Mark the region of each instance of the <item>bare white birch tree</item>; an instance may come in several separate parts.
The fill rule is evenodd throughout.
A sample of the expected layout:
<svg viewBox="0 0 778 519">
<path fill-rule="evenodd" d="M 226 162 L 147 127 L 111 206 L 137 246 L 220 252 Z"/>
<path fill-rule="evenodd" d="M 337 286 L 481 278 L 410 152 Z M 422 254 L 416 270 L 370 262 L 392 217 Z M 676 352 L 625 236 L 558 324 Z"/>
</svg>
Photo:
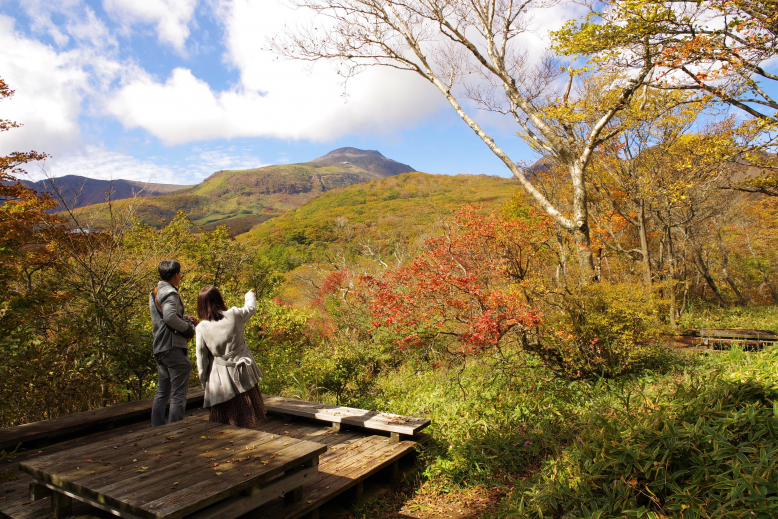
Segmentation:
<svg viewBox="0 0 778 519">
<path fill-rule="evenodd" d="M 271 50 L 287 58 L 311 61 L 328 60 L 338 64 L 341 74 L 348 78 L 369 66 L 385 66 L 416 73 L 433 84 L 464 121 L 506 166 L 523 187 L 554 221 L 573 235 L 584 278 L 594 279 L 595 271 L 590 239 L 585 172 L 595 148 L 619 132 L 616 115 L 631 101 L 651 72 L 653 55 L 647 47 L 642 55 L 635 55 L 632 69 L 611 78 L 596 102 L 577 98 L 572 90 L 574 77 L 560 81 L 564 71 L 553 57 L 547 56 L 537 64 L 531 64 L 526 39 L 521 38 L 527 32 L 532 11 L 541 7 L 540 0 L 290 0 L 296 7 L 314 10 L 320 22 L 273 38 L 269 41 Z M 473 117 L 461 99 L 472 99 L 479 109 L 493 111 L 512 118 L 517 125 L 518 132 L 534 149 L 565 167 L 569 174 L 574 199 L 571 212 L 564 214 L 536 188 L 530 176 L 518 166 Z"/>
</svg>

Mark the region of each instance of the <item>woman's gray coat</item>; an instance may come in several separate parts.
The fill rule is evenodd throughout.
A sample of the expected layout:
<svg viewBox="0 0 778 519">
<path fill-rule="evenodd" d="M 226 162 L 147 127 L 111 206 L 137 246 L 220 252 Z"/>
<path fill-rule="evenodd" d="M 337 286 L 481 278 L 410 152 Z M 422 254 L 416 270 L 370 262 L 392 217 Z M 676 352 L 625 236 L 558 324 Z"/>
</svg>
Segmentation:
<svg viewBox="0 0 778 519">
<path fill-rule="evenodd" d="M 243 308 L 233 307 L 225 311 L 221 320 L 217 321 L 202 320 L 196 327 L 196 354 L 200 381 L 205 393 L 203 407 L 207 408 L 226 401 L 253 388 L 258 383 L 261 373 L 254 360 L 244 339 L 244 325 L 256 310 L 256 299 L 254 293 L 250 291 L 245 296 L 245 304 Z"/>
</svg>

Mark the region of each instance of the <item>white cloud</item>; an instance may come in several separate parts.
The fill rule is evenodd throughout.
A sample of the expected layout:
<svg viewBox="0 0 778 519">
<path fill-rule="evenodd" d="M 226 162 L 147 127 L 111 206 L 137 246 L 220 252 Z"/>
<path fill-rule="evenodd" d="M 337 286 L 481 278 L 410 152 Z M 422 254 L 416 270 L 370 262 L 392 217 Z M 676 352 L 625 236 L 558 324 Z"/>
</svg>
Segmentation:
<svg viewBox="0 0 778 519">
<path fill-rule="evenodd" d="M 198 0 L 104 0 L 103 6 L 106 11 L 128 25 L 139 23 L 155 24 L 159 41 L 172 45 L 179 53 L 184 51 L 186 41 L 190 34 L 189 25 L 192 21 Z"/>
<path fill-rule="evenodd" d="M 116 45 L 116 41 L 112 36 L 103 22 L 98 18 L 93 10 L 81 0 L 59 0 L 55 2 L 48 2 L 44 0 L 24 0 L 20 3 L 25 13 L 30 19 L 30 27 L 33 32 L 39 34 L 44 33 L 49 35 L 58 47 L 62 48 L 74 41 L 81 43 L 89 43 L 94 46 Z M 53 17 L 64 20 L 58 24 L 54 22 Z"/>
<path fill-rule="evenodd" d="M 47 175 L 58 177 L 68 175 L 76 175 L 105 180 L 123 179 L 144 182 L 179 184 L 192 184 L 193 180 L 188 172 L 146 160 L 139 160 L 127 154 L 93 146 L 87 146 L 79 153 L 71 154 L 59 159 L 48 160 L 43 166 Z M 41 170 L 32 168 L 29 175 L 35 179 L 43 178 L 44 174 Z"/>
<path fill-rule="evenodd" d="M 32 165 L 28 169 L 30 178 L 37 180 L 48 176 L 59 177 L 67 175 L 76 175 L 105 180 L 121 179 L 168 184 L 191 185 L 196 184 L 217 171 L 250 169 L 266 166 L 261 159 L 246 150 L 241 150 L 234 147 L 221 147 L 214 149 L 204 149 L 194 148 L 191 156 L 185 160 L 172 165 L 167 163 L 165 157 L 151 157 L 144 160 L 138 159 L 128 154 L 90 145 L 77 152 L 60 157 L 53 157 L 42 163 Z"/>
<path fill-rule="evenodd" d="M 217 171 L 224 170 L 238 170 L 259 168 L 267 165 L 260 159 L 249 152 L 240 150 L 233 147 L 225 149 L 203 150 L 195 148 L 197 155 L 193 156 L 188 159 L 188 170 L 195 173 L 200 178 L 204 178 Z"/>
<path fill-rule="evenodd" d="M 13 98 L 2 101 L 2 118 L 14 120 L 25 126 L 0 134 L 0 157 L 12 151 L 24 151 L 32 149 L 55 154 L 79 146 L 81 141 L 77 118 L 81 113 L 81 105 L 89 85 L 89 75 L 83 68 L 83 55 L 80 51 L 57 52 L 52 48 L 37 41 L 20 36 L 14 29 L 14 19 L 0 15 L 0 70 L 3 78 L 16 92 Z"/>
<path fill-rule="evenodd" d="M 105 105 L 107 112 L 115 116 L 128 128 L 143 128 L 169 145 L 218 138 L 251 137 L 274 137 L 325 141 L 350 133 L 382 133 L 409 126 L 440 109 L 442 102 L 432 86 L 414 75 L 383 68 L 370 69 L 349 82 L 347 103 L 337 73 L 327 64 L 318 64 L 310 71 L 301 62 L 279 60 L 275 55 L 261 50 L 268 36 L 288 22 L 293 23 L 300 15 L 300 11 L 292 11 L 274 0 L 259 2 L 233 0 L 223 4 L 220 10 L 226 34 L 226 59 L 240 71 L 240 83 L 230 90 L 216 91 L 186 68 L 176 68 L 164 83 L 142 73 L 121 88 Z"/>
</svg>

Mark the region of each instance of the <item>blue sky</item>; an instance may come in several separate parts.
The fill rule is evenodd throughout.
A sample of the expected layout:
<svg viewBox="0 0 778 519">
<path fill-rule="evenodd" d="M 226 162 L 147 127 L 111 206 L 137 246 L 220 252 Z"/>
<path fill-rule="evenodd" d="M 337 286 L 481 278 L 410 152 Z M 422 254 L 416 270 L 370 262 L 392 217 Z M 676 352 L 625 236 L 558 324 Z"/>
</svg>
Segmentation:
<svg viewBox="0 0 778 519">
<path fill-rule="evenodd" d="M 32 149 L 51 154 L 44 166 L 49 175 L 75 174 L 104 179 L 118 178 L 193 185 L 217 170 L 309 161 L 342 146 L 378 150 L 388 157 L 429 173 L 509 175 L 505 167 L 457 116 L 434 87 L 414 74 L 376 67 L 350 80 L 346 95 L 333 66 L 324 62 L 309 68 L 299 62 L 283 60 L 262 49 L 273 34 L 306 21 L 306 13 L 288 8 L 281 0 L 0 0 L 0 75 L 17 93 L 0 104 L 0 118 L 23 122 L 23 128 L 0 134 L 0 155 Z M 494 115 L 471 112 L 514 161 L 532 161 L 537 157 L 512 132 L 516 127 Z M 547 31 L 558 27 L 570 16 L 571 3 L 535 13 L 535 32 L 524 41 L 533 57 L 540 56 Z M 39 178 L 43 172 L 35 164 L 29 174 Z"/>
<path fill-rule="evenodd" d="M 452 174 L 464 173 L 508 176 L 506 168 L 456 115 L 434 88 L 413 74 L 385 69 L 370 70 L 349 82 L 347 99 L 333 67 L 322 62 L 309 71 L 300 62 L 282 61 L 260 47 L 284 24 L 298 24 L 300 15 L 277 0 L 24 0 L 0 0 L 0 74 L 17 93 L 0 105 L 0 117 L 24 123 L 24 128 L 0 134 L 0 153 L 33 149 L 51 154 L 44 167 L 51 175 L 77 174 L 98 178 L 126 178 L 186 184 L 195 184 L 216 170 L 308 161 L 343 146 L 380 150 L 383 154 L 425 172 Z M 515 160 L 533 160 L 533 154 L 510 129 L 486 121 L 486 127 Z M 35 177 L 42 175 L 37 165 L 29 171 Z"/>
</svg>

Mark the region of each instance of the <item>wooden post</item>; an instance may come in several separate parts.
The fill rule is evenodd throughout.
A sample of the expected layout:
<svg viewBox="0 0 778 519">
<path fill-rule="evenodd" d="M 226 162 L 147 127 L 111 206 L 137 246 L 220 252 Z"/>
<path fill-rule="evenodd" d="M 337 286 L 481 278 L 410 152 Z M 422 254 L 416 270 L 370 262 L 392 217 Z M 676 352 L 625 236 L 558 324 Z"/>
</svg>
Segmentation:
<svg viewBox="0 0 778 519">
<path fill-rule="evenodd" d="M 35 483 L 30 483 L 29 490 L 29 494 L 30 500 L 34 502 L 40 499 L 51 496 L 52 490 L 45 486 Z"/>
<path fill-rule="evenodd" d="M 63 519 L 72 514 L 72 498 L 58 492 L 53 492 L 51 496 L 51 514 L 54 519 Z"/>
<path fill-rule="evenodd" d="M 248 496 L 253 496 L 259 493 L 260 487 L 259 483 L 250 487 L 242 491 L 242 494 Z"/>
<path fill-rule="evenodd" d="M 303 487 L 299 486 L 288 492 L 284 494 L 285 501 L 288 503 L 294 502 L 298 502 L 302 500 L 303 492 Z"/>
<path fill-rule="evenodd" d="M 332 430 L 336 432 L 340 432 L 341 430 L 341 423 L 339 422 L 333 422 L 332 425 Z"/>
<path fill-rule="evenodd" d="M 354 499 L 356 502 L 360 502 L 363 500 L 364 496 L 364 485 L 363 481 L 359 481 L 355 486 L 355 495 Z"/>
<path fill-rule="evenodd" d="M 294 420 L 294 416 L 290 414 L 284 414 L 283 416 L 284 422 L 289 423 L 290 423 Z"/>
<path fill-rule="evenodd" d="M 390 469 L 391 473 L 391 480 L 394 484 L 395 483 L 399 482 L 401 478 L 400 473 L 399 464 L 399 460 L 395 460 L 391 465 Z"/>
<path fill-rule="evenodd" d="M 390 440 L 394 443 L 399 443 L 401 440 L 400 433 L 395 432 L 391 432 L 390 436 Z"/>
<path fill-rule="evenodd" d="M 319 508 L 317 507 L 309 513 L 309 518 L 307 519 L 319 519 L 320 515 Z"/>
</svg>

